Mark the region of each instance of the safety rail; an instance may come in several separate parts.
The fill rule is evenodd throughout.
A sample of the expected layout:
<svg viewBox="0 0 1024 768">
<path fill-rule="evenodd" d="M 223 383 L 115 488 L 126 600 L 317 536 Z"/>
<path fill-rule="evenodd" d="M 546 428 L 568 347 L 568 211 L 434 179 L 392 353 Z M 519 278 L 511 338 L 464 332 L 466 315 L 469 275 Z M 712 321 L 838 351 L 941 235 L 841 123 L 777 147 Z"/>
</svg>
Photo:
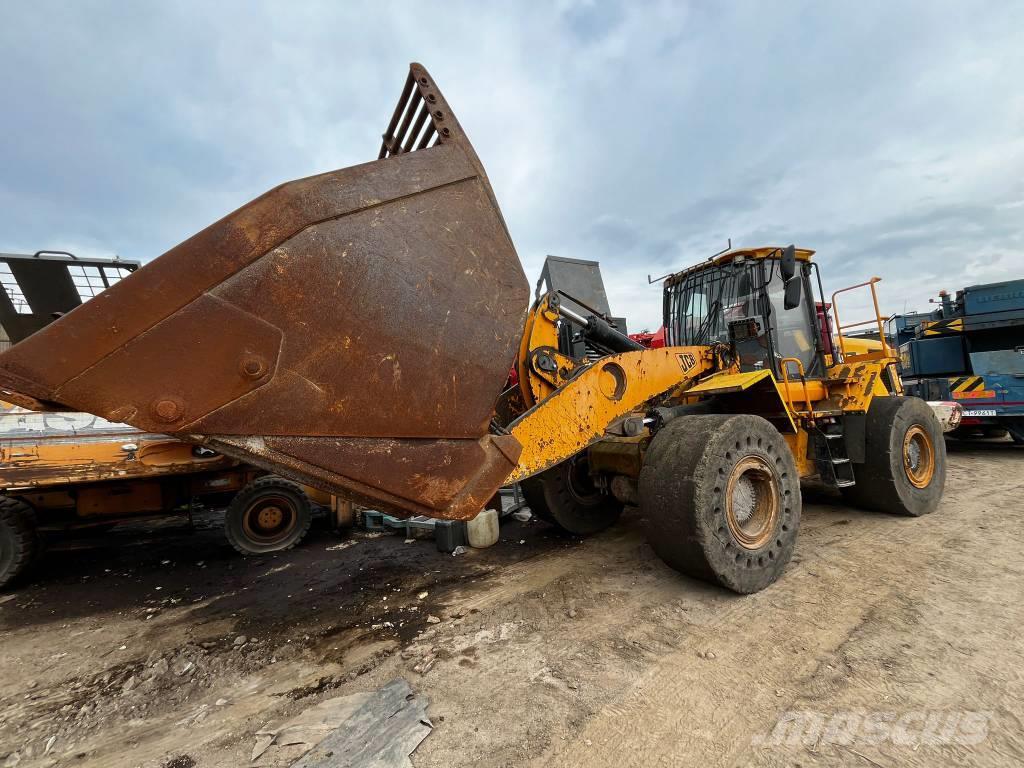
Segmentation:
<svg viewBox="0 0 1024 768">
<path fill-rule="evenodd" d="M 801 380 L 803 392 L 803 398 L 806 405 L 806 411 L 809 413 L 813 410 L 810 396 L 807 385 L 805 370 L 801 360 L 794 357 L 786 357 L 781 359 L 781 371 L 786 392 L 785 391 L 786 402 L 787 406 L 791 412 L 796 412 L 792 399 L 789 386 L 790 382 L 788 364 L 795 363 Z"/>
<path fill-rule="evenodd" d="M 868 281 L 841 289 L 832 294 L 832 309 L 835 319 L 835 331 L 842 357 L 845 359 L 847 355 L 843 334 L 845 329 L 873 324 L 877 325 L 883 356 L 890 357 L 892 353 L 887 342 L 884 327 L 885 319 L 880 313 L 875 285 L 882 280 L 878 277 L 872 277 Z M 869 287 L 871 293 L 875 314 L 874 318 L 845 325 L 841 325 L 837 299 L 838 294 L 849 292 L 864 287 Z"/>
</svg>

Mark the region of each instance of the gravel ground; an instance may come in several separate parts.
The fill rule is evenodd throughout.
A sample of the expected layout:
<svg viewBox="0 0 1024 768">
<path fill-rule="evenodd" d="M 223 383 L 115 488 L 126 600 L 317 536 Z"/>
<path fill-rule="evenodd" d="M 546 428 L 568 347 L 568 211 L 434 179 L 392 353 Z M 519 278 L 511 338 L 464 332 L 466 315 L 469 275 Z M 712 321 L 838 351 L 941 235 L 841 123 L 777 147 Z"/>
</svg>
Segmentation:
<svg viewBox="0 0 1024 768">
<path fill-rule="evenodd" d="M 247 765 L 257 729 L 330 697 L 379 687 L 400 674 L 429 699 L 434 730 L 412 757 L 416 767 L 502 766 L 851 765 L 864 766 L 1003 765 L 1024 764 L 1024 566 L 1024 451 L 1003 442 L 951 446 L 947 493 L 939 511 L 926 519 L 901 519 L 850 510 L 829 496 L 808 492 L 797 554 L 779 583 L 754 596 L 740 597 L 676 575 L 652 556 L 634 516 L 585 542 L 562 538 L 541 522 L 505 522 L 499 545 L 454 557 L 438 553 L 430 541 L 361 533 L 340 537 L 318 529 L 297 551 L 248 560 L 236 556 L 211 520 L 191 532 L 180 527 L 116 530 L 101 538 L 73 540 L 47 554 L 33 582 L 0 597 L 0 766 L 140 766 L 158 768 Z M 270 754 L 259 765 L 276 766 Z"/>
</svg>

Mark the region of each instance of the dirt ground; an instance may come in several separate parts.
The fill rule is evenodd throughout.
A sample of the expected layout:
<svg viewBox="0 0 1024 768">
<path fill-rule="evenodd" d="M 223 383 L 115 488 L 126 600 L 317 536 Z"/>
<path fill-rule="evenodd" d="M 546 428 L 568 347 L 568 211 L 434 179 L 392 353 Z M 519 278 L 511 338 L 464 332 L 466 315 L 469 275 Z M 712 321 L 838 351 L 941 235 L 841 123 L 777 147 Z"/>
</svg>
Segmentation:
<svg viewBox="0 0 1024 768">
<path fill-rule="evenodd" d="M 645 544 L 635 515 L 588 541 L 566 540 L 540 522 L 505 522 L 499 545 L 454 557 L 437 552 L 431 541 L 362 533 L 341 537 L 319 530 L 298 550 L 267 558 L 236 557 L 215 526 L 115 532 L 105 539 L 76 541 L 48 554 L 34 583 L 0 596 L 0 766 L 247 766 L 257 729 L 331 696 L 376 688 L 401 675 L 429 699 L 434 730 L 411 757 L 416 768 L 472 766 L 825 766 L 1017 765 L 1024 763 L 1024 451 L 1007 444 L 952 445 L 946 496 L 937 514 L 916 521 L 854 511 L 821 494 L 805 493 L 805 513 L 795 558 L 777 585 L 745 598 L 679 576 L 661 564 Z M 871 737 L 868 730 L 784 739 L 786 723 L 815 712 L 834 726 L 837 714 L 911 723 L 900 737 Z"/>
</svg>

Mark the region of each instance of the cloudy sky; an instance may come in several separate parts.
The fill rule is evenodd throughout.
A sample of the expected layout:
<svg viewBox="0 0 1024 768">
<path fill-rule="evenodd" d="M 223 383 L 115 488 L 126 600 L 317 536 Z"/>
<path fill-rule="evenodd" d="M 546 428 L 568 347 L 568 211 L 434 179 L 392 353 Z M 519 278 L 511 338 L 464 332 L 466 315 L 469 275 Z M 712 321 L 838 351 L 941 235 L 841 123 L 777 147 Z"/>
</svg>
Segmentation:
<svg viewBox="0 0 1024 768">
<path fill-rule="evenodd" d="M 600 260 L 614 313 L 627 315 L 632 330 L 660 323 L 660 288 L 646 279 L 702 259 L 726 245 L 796 244 L 818 250 L 828 290 L 878 274 L 885 310 L 922 309 L 938 289 L 1024 276 L 1024 2 L 594 2 L 510 3 L 408 2 L 1 2 L 0 251 L 29 252 L 45 247 L 149 260 L 278 182 L 373 159 L 411 60 L 424 62 L 443 89 L 485 164 L 530 280 L 536 279 L 545 253 Z"/>
</svg>

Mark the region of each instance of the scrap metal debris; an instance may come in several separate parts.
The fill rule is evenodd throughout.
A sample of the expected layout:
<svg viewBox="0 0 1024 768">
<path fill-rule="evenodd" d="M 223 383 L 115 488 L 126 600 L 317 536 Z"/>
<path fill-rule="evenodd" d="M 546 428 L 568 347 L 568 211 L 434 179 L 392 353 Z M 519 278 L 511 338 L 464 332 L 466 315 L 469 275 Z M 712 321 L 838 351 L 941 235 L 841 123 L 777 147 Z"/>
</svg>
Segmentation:
<svg viewBox="0 0 1024 768">
<path fill-rule="evenodd" d="M 412 768 L 409 756 L 434 727 L 426 715 L 427 697 L 414 693 L 405 679 L 397 678 L 378 690 L 329 699 L 319 703 L 295 717 L 258 731 L 251 759 L 262 765 L 280 765 L 283 757 L 293 768 L 339 768 L 370 765 L 380 768 Z"/>
</svg>

